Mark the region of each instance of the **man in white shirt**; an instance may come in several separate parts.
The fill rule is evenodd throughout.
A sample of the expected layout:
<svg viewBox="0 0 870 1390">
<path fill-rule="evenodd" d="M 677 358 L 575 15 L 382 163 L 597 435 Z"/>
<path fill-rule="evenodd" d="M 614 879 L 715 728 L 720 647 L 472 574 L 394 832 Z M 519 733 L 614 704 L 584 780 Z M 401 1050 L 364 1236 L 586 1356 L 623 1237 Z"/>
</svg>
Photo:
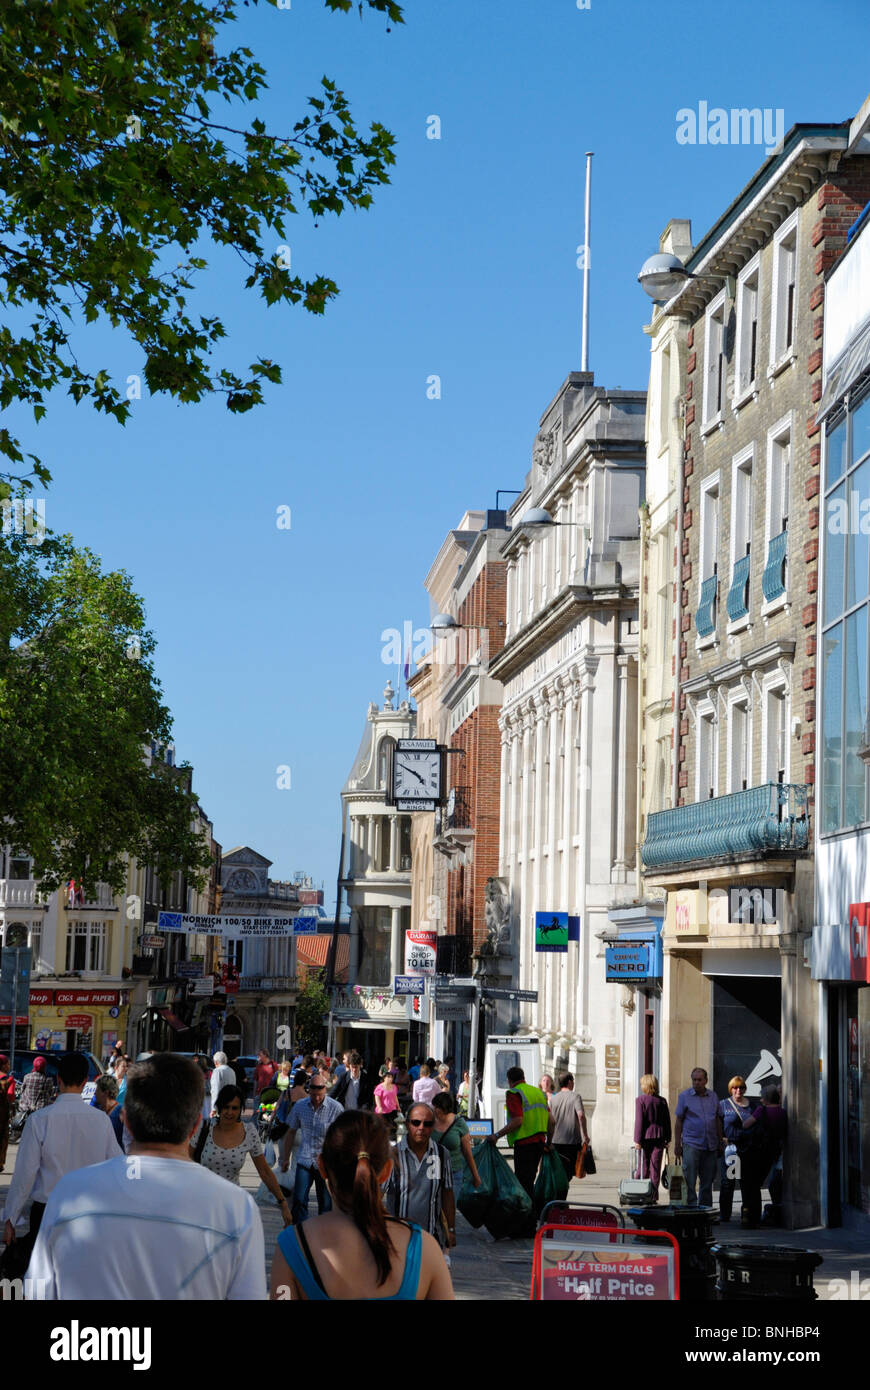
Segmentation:
<svg viewBox="0 0 870 1390">
<path fill-rule="evenodd" d="M 249 1193 L 191 1161 L 189 1144 L 201 1117 L 204 1081 L 199 1067 L 188 1059 L 164 1052 L 129 1068 L 124 1121 L 133 1138 L 129 1153 L 60 1179 L 48 1202 L 27 1277 L 44 1281 L 35 1285 L 48 1300 L 257 1300 L 266 1298 L 264 1238 L 260 1215 Z"/>
<path fill-rule="evenodd" d="M 228 1064 L 228 1057 L 223 1051 L 215 1052 L 213 1057 L 214 1067 L 210 1080 L 211 1109 L 213 1113 L 216 1109 L 217 1097 L 225 1085 L 236 1085 L 236 1075 Z"/>
<path fill-rule="evenodd" d="M 60 1179 L 71 1171 L 98 1163 L 117 1154 L 118 1146 L 110 1121 L 102 1111 L 83 1102 L 82 1093 L 88 1078 L 88 1061 L 81 1053 L 71 1053 L 61 1059 L 58 1065 L 59 1096 L 51 1105 L 32 1113 L 24 1130 L 4 1211 L 4 1241 L 7 1245 L 18 1237 L 17 1229 L 28 1200 L 32 1196 L 29 1234 L 24 1238 L 31 1246 L 37 1235 L 49 1196 Z"/>
</svg>

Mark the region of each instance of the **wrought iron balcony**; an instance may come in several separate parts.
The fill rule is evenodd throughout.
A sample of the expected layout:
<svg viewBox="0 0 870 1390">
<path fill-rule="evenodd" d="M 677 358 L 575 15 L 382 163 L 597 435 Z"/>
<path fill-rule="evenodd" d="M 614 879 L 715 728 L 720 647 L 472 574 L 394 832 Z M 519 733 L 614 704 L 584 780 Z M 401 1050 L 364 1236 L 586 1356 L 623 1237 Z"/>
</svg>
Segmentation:
<svg viewBox="0 0 870 1390">
<path fill-rule="evenodd" d="M 728 617 L 731 622 L 735 622 L 748 615 L 749 588 L 751 556 L 746 554 L 735 561 L 732 574 L 732 580 L 726 602 Z"/>
<path fill-rule="evenodd" d="M 788 529 L 769 539 L 767 562 L 762 575 L 762 592 L 765 602 L 771 602 L 786 592 L 787 547 Z"/>
<path fill-rule="evenodd" d="M 809 825 L 807 807 L 807 789 L 806 785 L 767 783 L 727 795 L 651 814 L 648 818 L 647 835 L 642 848 L 642 861 L 647 868 L 676 869 L 688 864 L 738 857 L 747 858 L 806 853 L 809 842 Z"/>
<path fill-rule="evenodd" d="M 242 975 L 239 979 L 239 992 L 255 991 L 260 992 L 286 992 L 295 990 L 297 986 L 297 980 L 296 976 L 272 975 Z"/>
<path fill-rule="evenodd" d="M 718 577 L 715 573 L 702 582 L 699 601 L 699 606 L 695 616 L 696 629 L 699 637 L 705 638 L 711 636 L 715 630 L 716 622 L 718 586 Z"/>
</svg>

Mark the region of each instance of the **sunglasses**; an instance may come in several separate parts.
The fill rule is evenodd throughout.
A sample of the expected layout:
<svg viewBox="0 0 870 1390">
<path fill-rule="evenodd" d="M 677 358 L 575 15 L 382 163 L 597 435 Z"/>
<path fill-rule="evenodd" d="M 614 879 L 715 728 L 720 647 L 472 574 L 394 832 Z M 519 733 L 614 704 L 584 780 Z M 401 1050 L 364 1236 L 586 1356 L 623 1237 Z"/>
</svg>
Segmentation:
<svg viewBox="0 0 870 1390">
<path fill-rule="evenodd" d="M 434 1125 L 434 1121 L 416 1120 L 409 1120 L 408 1122 L 410 1126 L 417 1127 L 432 1128 Z"/>
<path fill-rule="evenodd" d="M 324 1090 L 325 1086 L 321 1084 L 310 1084 L 308 1090 Z"/>
</svg>

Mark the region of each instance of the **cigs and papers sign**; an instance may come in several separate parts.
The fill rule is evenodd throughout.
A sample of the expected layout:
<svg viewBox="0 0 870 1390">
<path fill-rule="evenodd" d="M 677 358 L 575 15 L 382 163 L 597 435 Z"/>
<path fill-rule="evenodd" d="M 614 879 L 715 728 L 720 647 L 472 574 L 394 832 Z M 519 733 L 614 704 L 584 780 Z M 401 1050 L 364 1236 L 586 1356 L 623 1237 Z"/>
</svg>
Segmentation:
<svg viewBox="0 0 870 1390">
<path fill-rule="evenodd" d="M 160 912 L 158 922 L 161 931 L 183 932 L 189 935 L 198 934 L 214 935 L 237 939 L 275 938 L 310 933 L 310 919 L 302 918 L 261 916 L 241 917 L 185 914 L 169 912 Z"/>
</svg>

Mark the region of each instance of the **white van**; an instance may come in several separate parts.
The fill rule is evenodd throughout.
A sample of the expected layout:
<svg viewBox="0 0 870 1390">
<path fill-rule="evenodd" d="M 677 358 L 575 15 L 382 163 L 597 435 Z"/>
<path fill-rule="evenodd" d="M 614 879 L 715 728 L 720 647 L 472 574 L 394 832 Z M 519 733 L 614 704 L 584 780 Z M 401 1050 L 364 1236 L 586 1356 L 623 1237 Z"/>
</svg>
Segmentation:
<svg viewBox="0 0 870 1390">
<path fill-rule="evenodd" d="M 528 1083 L 536 1086 L 542 1071 L 541 1049 L 538 1038 L 525 1036 L 489 1036 L 486 1043 L 480 1104 L 481 1116 L 493 1119 L 494 1130 L 503 1129 L 508 1119 L 504 1093 L 508 1089 L 507 1072 L 512 1067 L 522 1067 Z M 500 1143 L 507 1146 L 507 1139 L 502 1139 Z"/>
</svg>

